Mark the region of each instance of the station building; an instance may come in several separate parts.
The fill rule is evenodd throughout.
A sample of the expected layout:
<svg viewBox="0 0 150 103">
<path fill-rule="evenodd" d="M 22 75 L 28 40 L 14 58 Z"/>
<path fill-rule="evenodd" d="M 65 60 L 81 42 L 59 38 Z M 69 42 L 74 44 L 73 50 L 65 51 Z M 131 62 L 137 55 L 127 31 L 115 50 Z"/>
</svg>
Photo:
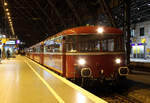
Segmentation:
<svg viewBox="0 0 150 103">
<path fill-rule="evenodd" d="M 146 22 L 141 22 L 131 26 L 131 53 L 130 57 L 133 58 L 148 59 L 150 59 L 150 21 L 144 21 Z"/>
</svg>

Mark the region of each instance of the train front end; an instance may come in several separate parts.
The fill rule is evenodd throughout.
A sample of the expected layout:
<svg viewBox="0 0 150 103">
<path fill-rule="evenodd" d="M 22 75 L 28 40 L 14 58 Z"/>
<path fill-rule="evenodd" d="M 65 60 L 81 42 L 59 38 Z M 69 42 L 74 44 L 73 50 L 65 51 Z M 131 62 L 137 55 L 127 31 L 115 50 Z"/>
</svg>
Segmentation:
<svg viewBox="0 0 150 103">
<path fill-rule="evenodd" d="M 122 31 L 114 28 L 104 27 L 100 29 L 98 27 L 97 30 L 98 31 L 102 33 L 95 33 L 93 32 L 94 30 L 92 32 L 88 33 L 89 31 L 85 33 L 73 35 L 69 35 L 65 37 L 66 57 L 66 76 L 67 78 L 76 79 L 87 78 L 93 80 L 116 80 L 121 77 L 125 77 L 128 75 L 129 71 L 129 70 L 125 63 L 125 55 L 123 39 L 123 36 Z M 92 30 L 91 27 L 90 30 Z M 82 30 L 83 32 L 83 27 Z"/>
</svg>

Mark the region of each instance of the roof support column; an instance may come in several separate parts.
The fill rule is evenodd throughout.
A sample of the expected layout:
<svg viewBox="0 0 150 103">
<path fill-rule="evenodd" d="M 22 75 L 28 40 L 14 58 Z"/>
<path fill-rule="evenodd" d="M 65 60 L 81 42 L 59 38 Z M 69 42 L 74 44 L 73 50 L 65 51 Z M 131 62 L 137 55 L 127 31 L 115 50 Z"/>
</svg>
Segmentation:
<svg viewBox="0 0 150 103">
<path fill-rule="evenodd" d="M 126 57 L 125 55 L 126 59 L 126 62 L 129 67 L 130 61 L 130 54 L 131 50 L 130 41 L 130 0 L 124 0 L 124 20 L 123 24 L 124 22 L 123 27 L 125 38 L 125 45 Z"/>
</svg>

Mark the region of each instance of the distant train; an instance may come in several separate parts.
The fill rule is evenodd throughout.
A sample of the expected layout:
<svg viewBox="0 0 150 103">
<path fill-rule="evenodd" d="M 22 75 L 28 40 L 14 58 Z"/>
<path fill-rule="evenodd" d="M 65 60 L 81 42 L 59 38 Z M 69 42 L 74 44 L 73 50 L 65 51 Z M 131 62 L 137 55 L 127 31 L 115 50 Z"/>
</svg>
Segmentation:
<svg viewBox="0 0 150 103">
<path fill-rule="evenodd" d="M 70 80 L 81 80 L 82 84 L 84 79 L 95 80 L 117 80 L 122 77 L 126 77 L 128 75 L 129 71 L 128 67 L 125 64 L 125 55 L 123 37 L 123 32 L 119 29 L 110 27 L 102 26 L 80 26 L 82 27 L 78 27 L 70 29 L 65 30 L 55 35 L 51 36 L 45 40 L 37 44 L 30 47 L 27 51 L 26 56 L 35 61 L 43 65 L 56 72 Z"/>
</svg>

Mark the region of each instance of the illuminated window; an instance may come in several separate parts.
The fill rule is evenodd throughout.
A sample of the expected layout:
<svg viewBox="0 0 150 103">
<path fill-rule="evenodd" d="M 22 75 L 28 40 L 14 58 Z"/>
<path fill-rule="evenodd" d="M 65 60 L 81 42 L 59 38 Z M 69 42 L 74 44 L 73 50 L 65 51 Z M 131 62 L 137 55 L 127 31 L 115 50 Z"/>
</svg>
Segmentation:
<svg viewBox="0 0 150 103">
<path fill-rule="evenodd" d="M 131 29 L 131 37 L 134 37 L 135 35 L 135 29 Z"/>
<path fill-rule="evenodd" d="M 45 40 L 44 52 L 62 52 L 62 39 L 63 38 L 60 37 L 56 38 L 52 40 L 51 39 L 46 41 Z"/>
<path fill-rule="evenodd" d="M 107 51 L 107 40 L 102 40 L 102 49 L 103 53 L 105 51 Z"/>
<path fill-rule="evenodd" d="M 109 39 L 108 42 L 108 51 L 114 51 L 114 39 Z"/>
</svg>

